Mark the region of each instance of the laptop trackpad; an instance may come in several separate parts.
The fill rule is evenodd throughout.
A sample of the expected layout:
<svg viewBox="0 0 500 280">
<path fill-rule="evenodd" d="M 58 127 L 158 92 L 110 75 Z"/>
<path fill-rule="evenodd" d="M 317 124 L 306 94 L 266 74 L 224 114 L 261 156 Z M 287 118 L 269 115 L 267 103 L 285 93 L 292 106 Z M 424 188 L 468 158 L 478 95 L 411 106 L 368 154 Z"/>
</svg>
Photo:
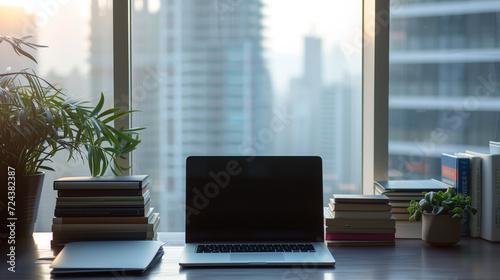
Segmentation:
<svg viewBox="0 0 500 280">
<path fill-rule="evenodd" d="M 275 262 L 284 261 L 284 255 L 279 253 L 270 254 L 266 254 L 262 253 L 253 254 L 249 253 L 251 254 L 232 254 L 230 255 L 230 259 L 231 261 L 240 262 Z"/>
</svg>

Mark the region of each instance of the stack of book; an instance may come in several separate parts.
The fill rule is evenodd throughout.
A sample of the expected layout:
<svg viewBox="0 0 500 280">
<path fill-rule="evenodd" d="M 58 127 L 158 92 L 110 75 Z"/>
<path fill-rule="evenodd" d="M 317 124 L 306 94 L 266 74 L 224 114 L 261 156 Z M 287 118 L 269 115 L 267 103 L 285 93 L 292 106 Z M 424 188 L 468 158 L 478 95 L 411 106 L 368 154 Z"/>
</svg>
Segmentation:
<svg viewBox="0 0 500 280">
<path fill-rule="evenodd" d="M 392 215 L 391 208 L 388 197 L 384 195 L 334 195 L 330 200 L 329 207 L 325 207 L 324 213 L 325 227 L 325 243 L 329 246 L 395 246 L 395 219 Z"/>
<path fill-rule="evenodd" d="M 443 182 L 433 179 L 429 179 L 427 180 L 403 180 L 381 181 L 376 181 L 374 185 L 375 194 L 384 195 L 388 197 L 392 206 L 392 214 L 396 221 L 396 238 L 421 238 L 421 222 L 409 222 L 410 213 L 409 213 L 408 208 L 412 199 L 418 202 L 424 197 L 422 192 L 439 191 L 446 191 L 449 186 Z"/>
<path fill-rule="evenodd" d="M 53 220 L 52 230 L 53 234 L 52 247 L 62 247 L 69 242 L 78 241 L 111 240 L 156 240 L 160 219 L 159 214 L 154 212 L 154 208 L 150 206 L 151 196 L 148 187 L 148 175 L 132 175 L 127 176 L 81 177 L 72 177 L 62 178 L 54 181 L 54 188 L 58 193 L 56 200 L 55 216 Z"/>
</svg>

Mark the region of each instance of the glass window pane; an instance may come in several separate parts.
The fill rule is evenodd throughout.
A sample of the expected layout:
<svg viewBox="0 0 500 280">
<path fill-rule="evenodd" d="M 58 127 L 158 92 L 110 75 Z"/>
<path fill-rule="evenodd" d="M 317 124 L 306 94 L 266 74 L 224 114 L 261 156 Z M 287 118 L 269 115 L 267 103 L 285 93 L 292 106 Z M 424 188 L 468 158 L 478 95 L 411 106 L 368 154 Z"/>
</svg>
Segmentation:
<svg viewBox="0 0 500 280">
<path fill-rule="evenodd" d="M 150 174 L 153 188 L 153 205 L 162 217 L 161 231 L 184 231 L 185 163 L 186 157 L 192 155 L 319 155 L 323 158 L 325 205 L 333 193 L 360 193 L 361 186 L 361 1 L 316 1 L 201 0 L 137 1 L 133 2 L 133 73 L 132 102 L 133 108 L 142 111 L 134 115 L 133 125 L 147 125 L 148 129 L 141 133 L 142 143 L 133 156 L 133 172 Z"/>
<path fill-rule="evenodd" d="M 22 37 L 28 35 L 35 36 L 28 41 L 49 46 L 35 51 L 28 48 L 23 48 L 36 58 L 38 65 L 24 57 L 16 56 L 10 45 L 5 42 L 0 44 L 0 70 L 2 74 L 7 67 L 11 67 L 12 72 L 28 67 L 32 68 L 40 76 L 52 84 L 58 83 L 66 94 L 71 97 L 91 100 L 93 105 L 97 103 L 100 93 L 104 92 L 107 103 L 106 107 L 113 106 L 112 51 L 112 9 L 111 1 L 83 1 L 79 0 L 65 1 L 13 1 L 1 0 L 0 5 L 0 34 L 6 36 Z M 56 193 L 53 189 L 53 181 L 58 178 L 70 176 L 89 176 L 90 173 L 86 161 L 78 157 L 68 161 L 68 154 L 63 151 L 54 156 L 52 163 L 48 163 L 56 172 L 46 171 L 45 178 L 35 231 L 51 231 L 52 220 L 54 213 Z"/>
<path fill-rule="evenodd" d="M 498 86 L 500 63 L 500 50 L 499 21 L 500 6 L 498 1 L 414 1 L 402 0 L 391 7 L 390 40 L 389 139 L 389 176 L 393 179 L 414 179 L 441 178 L 441 153 L 454 153 L 469 150 L 488 153 L 488 140 L 498 140 L 500 93 Z"/>
</svg>

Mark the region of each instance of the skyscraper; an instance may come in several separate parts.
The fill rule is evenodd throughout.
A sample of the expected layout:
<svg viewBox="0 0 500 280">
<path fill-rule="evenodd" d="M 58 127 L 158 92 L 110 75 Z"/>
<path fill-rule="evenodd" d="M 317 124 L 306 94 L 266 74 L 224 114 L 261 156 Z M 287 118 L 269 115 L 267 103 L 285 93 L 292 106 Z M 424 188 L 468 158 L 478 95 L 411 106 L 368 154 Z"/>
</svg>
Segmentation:
<svg viewBox="0 0 500 280">
<path fill-rule="evenodd" d="M 500 90 L 497 85 L 500 78 L 500 50 L 499 21 L 500 3 L 496 1 L 403 1 L 391 12 L 390 49 L 390 83 L 389 148 L 391 176 L 403 178 L 440 178 L 440 155 L 444 152 L 449 153 L 462 152 L 466 150 L 485 151 L 489 140 L 498 140 L 498 131 L 500 100 Z"/>
<path fill-rule="evenodd" d="M 142 122 L 152 126 L 154 133 L 146 132 L 151 139 L 145 141 L 151 144 L 140 147 L 133 158 L 141 172 L 154 174 L 155 186 L 158 190 L 157 205 L 163 218 L 161 230 L 183 230 L 184 223 L 182 219 L 167 219 L 174 216 L 183 216 L 185 171 L 185 159 L 191 155 L 218 155 L 264 153 L 270 148 L 264 132 L 268 123 L 272 101 L 267 70 L 262 55 L 262 18 L 260 1 L 175 1 L 162 1 L 157 16 L 143 14 L 158 23 L 145 26 L 153 26 L 156 38 L 150 38 L 142 29 L 133 29 L 143 39 L 139 41 L 141 46 L 152 45 L 133 54 L 137 57 L 148 57 L 156 59 L 143 61 L 142 69 L 134 68 L 134 73 L 153 73 L 158 86 L 148 91 L 146 99 L 138 103 Z M 138 87 L 144 80 L 134 78 Z M 136 13 L 140 23 L 144 18 Z"/>
</svg>

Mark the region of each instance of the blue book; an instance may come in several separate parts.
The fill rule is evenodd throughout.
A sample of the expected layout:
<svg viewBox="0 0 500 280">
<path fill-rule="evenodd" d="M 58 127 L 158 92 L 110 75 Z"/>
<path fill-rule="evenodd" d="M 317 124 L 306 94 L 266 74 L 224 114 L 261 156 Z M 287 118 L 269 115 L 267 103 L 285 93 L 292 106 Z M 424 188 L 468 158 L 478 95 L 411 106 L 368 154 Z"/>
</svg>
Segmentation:
<svg viewBox="0 0 500 280">
<path fill-rule="evenodd" d="M 470 160 L 468 157 L 443 153 L 441 162 L 442 168 L 442 181 L 448 184 L 454 188 L 457 193 L 462 195 L 464 198 L 471 195 L 470 184 Z M 470 218 L 467 212 L 462 221 L 462 237 L 470 237 Z"/>
</svg>

